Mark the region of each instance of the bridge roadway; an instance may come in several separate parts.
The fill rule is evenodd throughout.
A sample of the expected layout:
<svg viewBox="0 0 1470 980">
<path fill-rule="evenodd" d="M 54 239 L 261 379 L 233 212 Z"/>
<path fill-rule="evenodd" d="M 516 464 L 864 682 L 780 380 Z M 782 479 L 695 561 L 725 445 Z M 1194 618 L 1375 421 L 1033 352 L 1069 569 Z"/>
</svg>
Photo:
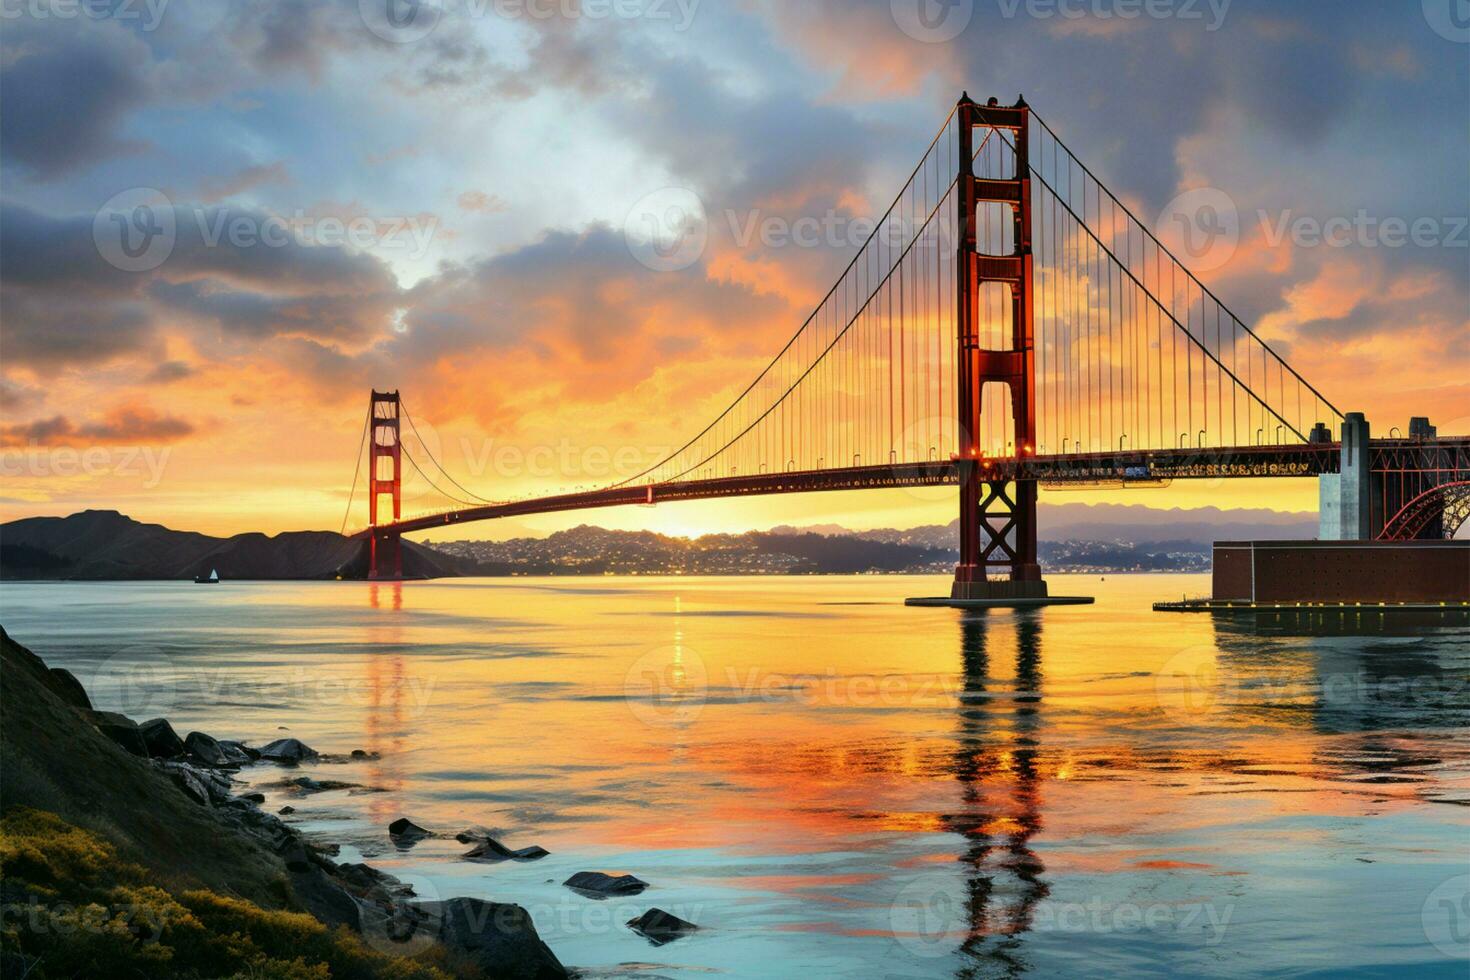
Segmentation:
<svg viewBox="0 0 1470 980">
<path fill-rule="evenodd" d="M 411 518 L 356 532 L 355 538 L 403 534 L 486 520 L 607 507 L 654 504 L 664 502 L 806 492 L 958 485 L 964 461 L 950 460 L 779 473 L 758 473 L 644 485 L 626 485 L 472 507 Z M 1339 471 L 1340 443 L 1309 444 L 1054 455 L 1020 458 L 984 458 L 979 463 L 987 480 L 1035 479 L 1045 485 L 1137 485 L 1191 478 L 1312 477 Z M 1376 439 L 1372 441 L 1374 471 L 1397 471 L 1410 464 L 1421 475 L 1438 474 L 1437 483 L 1470 480 L 1470 436 L 1426 440 Z"/>
</svg>

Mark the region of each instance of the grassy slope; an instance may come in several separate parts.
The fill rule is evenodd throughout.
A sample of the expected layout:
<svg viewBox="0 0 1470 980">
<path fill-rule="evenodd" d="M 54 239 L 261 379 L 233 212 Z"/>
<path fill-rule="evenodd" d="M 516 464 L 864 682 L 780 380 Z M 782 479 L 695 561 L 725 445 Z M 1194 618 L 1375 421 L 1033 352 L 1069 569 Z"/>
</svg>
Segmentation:
<svg viewBox="0 0 1470 980">
<path fill-rule="evenodd" d="M 167 888 L 202 888 L 244 898 L 268 908 L 299 908 L 281 860 L 248 837 L 225 828 L 211 811 L 193 802 L 167 778 L 140 759 L 125 752 L 84 720 L 79 711 L 63 701 L 58 687 L 43 662 L 0 630 L 0 808 L 29 807 L 56 813 L 72 825 L 95 832 L 114 843 L 125 858 L 150 869 Z"/>
</svg>

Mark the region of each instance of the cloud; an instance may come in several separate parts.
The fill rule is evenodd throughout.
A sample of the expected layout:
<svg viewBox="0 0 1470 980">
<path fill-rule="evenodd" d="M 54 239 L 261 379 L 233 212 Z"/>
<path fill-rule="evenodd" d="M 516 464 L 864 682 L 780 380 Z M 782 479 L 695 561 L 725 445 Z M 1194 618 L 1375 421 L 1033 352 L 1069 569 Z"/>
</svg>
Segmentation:
<svg viewBox="0 0 1470 980">
<path fill-rule="evenodd" d="M 78 424 L 63 415 L 0 426 L 0 445 L 11 447 L 31 445 L 43 446 L 73 446 L 81 444 L 112 445 L 127 443 L 168 443 L 177 441 L 195 431 L 194 425 L 185 419 L 161 413 L 142 405 L 128 404 L 114 408 L 98 418 Z"/>
<path fill-rule="evenodd" d="M 136 152 L 146 145 L 121 134 L 125 117 L 146 104 L 153 92 L 140 67 L 151 59 L 145 45 L 128 34 L 84 16 L 66 21 L 45 19 L 7 20 L 0 56 L 0 137 L 7 161 L 29 178 L 44 183 L 95 165 L 116 154 Z"/>
<path fill-rule="evenodd" d="M 159 363 L 143 376 L 143 381 L 148 384 L 166 384 L 192 376 L 195 372 L 194 368 L 186 362 L 174 360 Z"/>
<path fill-rule="evenodd" d="M 258 233 L 273 216 L 257 209 L 175 208 L 176 243 L 159 268 L 138 274 L 121 271 L 101 259 L 89 217 L 55 218 L 8 203 L 0 205 L 0 249 L 6 257 L 6 275 L 0 282 L 0 299 L 6 306 L 6 357 L 11 364 L 51 368 L 102 363 L 124 355 L 153 352 L 160 324 L 215 328 L 204 339 L 218 345 L 282 335 L 308 336 L 360 344 L 387 328 L 400 293 L 396 280 L 381 259 L 342 247 L 308 245 L 288 235 L 271 245 Z M 237 222 L 254 231 L 248 239 L 233 239 L 228 230 Z"/>
<path fill-rule="evenodd" d="M 497 195 L 477 190 L 468 190 L 461 193 L 457 199 L 458 206 L 464 211 L 478 213 L 500 213 L 509 210 L 509 205 Z"/>
<path fill-rule="evenodd" d="M 283 160 L 269 164 L 255 165 L 244 168 L 231 176 L 223 179 L 207 178 L 201 182 L 200 197 L 205 203 L 213 203 L 260 186 L 274 184 L 279 185 L 290 184 L 292 179 Z"/>
</svg>

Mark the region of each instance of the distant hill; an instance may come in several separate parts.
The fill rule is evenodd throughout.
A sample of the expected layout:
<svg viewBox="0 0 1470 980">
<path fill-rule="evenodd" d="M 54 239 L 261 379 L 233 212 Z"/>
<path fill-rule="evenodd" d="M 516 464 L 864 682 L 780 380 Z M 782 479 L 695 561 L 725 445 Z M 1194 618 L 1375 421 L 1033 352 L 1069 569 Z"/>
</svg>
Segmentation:
<svg viewBox="0 0 1470 980">
<path fill-rule="evenodd" d="M 542 538 L 404 545 L 405 574 L 412 577 L 535 574 L 768 574 L 948 572 L 958 556 L 956 523 L 907 529 L 849 530 L 836 525 L 684 538 L 645 532 L 616 531 L 585 525 Z M 222 578 L 267 580 L 361 578 L 366 576 L 366 544 L 331 532 L 251 533 L 222 538 L 137 522 L 117 512 L 92 510 L 62 518 L 29 518 L 0 525 L 0 579 L 154 579 L 181 580 L 218 570 Z M 1159 510 L 1137 505 L 1078 504 L 1042 505 L 1040 555 L 1043 567 L 1058 571 L 1199 571 L 1209 568 L 1211 543 L 1218 539 L 1308 539 L 1316 534 L 1315 517 L 1269 511 Z"/>
<path fill-rule="evenodd" d="M 353 578 L 366 577 L 366 544 L 331 532 L 289 532 L 270 537 L 256 532 L 221 538 L 141 523 L 114 511 L 90 510 L 66 517 L 27 518 L 0 525 L 0 579 L 141 580 L 188 580 L 216 569 L 222 578 L 271 580 Z M 452 560 L 405 542 L 404 562 L 406 575 L 433 577 L 457 574 L 460 570 Z"/>
<path fill-rule="evenodd" d="M 1189 545 L 1207 550 L 1215 540 L 1304 540 L 1314 538 L 1319 531 L 1316 514 L 1289 513 L 1262 509 L 1223 510 L 1213 507 L 1189 509 L 1161 509 L 1138 505 L 1069 503 L 1065 504 L 1041 504 L 1038 509 L 1040 543 L 1087 542 L 1132 545 Z M 831 524 L 802 527 L 780 526 L 771 529 L 774 534 L 814 533 L 930 548 L 956 548 L 958 537 L 958 519 L 945 525 L 928 525 L 907 529 L 880 529 L 857 531 Z"/>
</svg>

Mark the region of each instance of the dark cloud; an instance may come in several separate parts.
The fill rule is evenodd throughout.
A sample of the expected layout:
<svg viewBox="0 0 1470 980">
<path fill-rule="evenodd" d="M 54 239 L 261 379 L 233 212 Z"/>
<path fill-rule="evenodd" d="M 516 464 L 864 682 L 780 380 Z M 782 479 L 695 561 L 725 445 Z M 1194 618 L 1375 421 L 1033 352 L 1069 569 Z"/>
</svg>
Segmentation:
<svg viewBox="0 0 1470 980">
<path fill-rule="evenodd" d="M 143 381 L 148 384 L 166 384 L 192 376 L 195 372 L 194 367 L 183 361 L 172 360 L 159 363 L 144 376 Z"/>
<path fill-rule="evenodd" d="M 4 40 L 0 47 L 0 138 L 8 163 L 34 180 L 51 181 L 120 153 L 136 151 L 145 144 L 121 135 L 122 121 L 131 112 L 145 105 L 152 94 L 144 72 L 149 59 L 148 48 L 126 32 L 84 16 L 70 20 L 6 20 Z"/>
<path fill-rule="evenodd" d="M 399 296 L 398 285 L 384 263 L 371 255 L 333 246 L 311 246 L 289 234 L 268 245 L 257 232 L 271 216 L 259 210 L 175 207 L 176 242 L 168 256 L 156 269 L 140 273 L 124 272 L 104 261 L 94 240 L 91 217 L 53 218 L 9 203 L 0 205 L 0 249 L 6 257 L 6 274 L 0 282 L 0 298 L 6 309 L 6 357 L 12 363 L 46 368 L 101 363 L 124 355 L 151 352 L 160 321 L 213 327 L 217 342 L 252 341 L 283 334 L 313 336 L 359 345 L 384 328 Z M 242 239 L 230 234 L 237 221 L 251 233 Z"/>
<path fill-rule="evenodd" d="M 142 406 L 126 405 L 113 409 L 100 418 L 78 424 L 63 415 L 0 426 L 0 446 L 73 446 L 84 443 L 112 445 L 124 443 L 166 443 L 176 441 L 195 432 L 195 426 L 187 420 L 161 413 Z"/>
</svg>

